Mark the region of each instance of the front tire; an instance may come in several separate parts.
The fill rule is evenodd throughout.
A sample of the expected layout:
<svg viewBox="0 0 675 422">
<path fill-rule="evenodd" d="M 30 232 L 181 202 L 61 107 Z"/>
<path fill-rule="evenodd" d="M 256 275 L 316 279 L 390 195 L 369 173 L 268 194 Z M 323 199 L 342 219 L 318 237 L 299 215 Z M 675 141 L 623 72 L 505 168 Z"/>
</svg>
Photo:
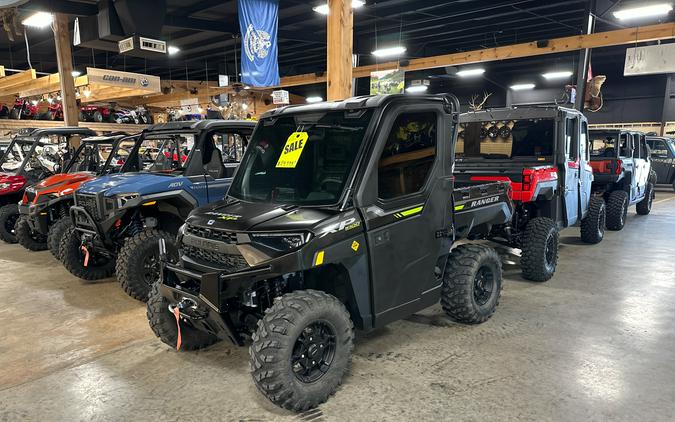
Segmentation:
<svg viewBox="0 0 675 422">
<path fill-rule="evenodd" d="M 603 199 L 599 197 L 593 197 L 590 202 L 589 213 L 581 222 L 581 238 L 583 242 L 590 244 L 598 244 L 603 240 L 606 226 L 606 205 Z"/>
<path fill-rule="evenodd" d="M 317 406 L 325 402 L 337 389 L 350 365 L 353 346 L 353 324 L 344 305 L 335 297 L 319 291 L 306 290 L 288 293 L 275 301 L 274 305 L 266 310 L 265 315 L 258 323 L 257 331 L 253 335 L 253 341 L 249 349 L 252 377 L 259 391 L 276 405 L 294 411 L 303 411 Z"/>
<path fill-rule="evenodd" d="M 624 228 L 627 216 L 629 199 L 627 192 L 621 190 L 610 192 L 610 194 L 607 203 L 607 229 L 614 231 L 619 231 Z"/>
<path fill-rule="evenodd" d="M 175 349 L 177 344 L 178 336 L 178 331 L 174 314 L 172 314 L 169 308 L 169 302 L 159 293 L 160 283 L 154 283 L 151 289 L 147 302 L 147 316 L 151 329 L 162 342 Z M 217 337 L 206 332 L 200 331 L 185 323 L 181 323 L 181 345 L 180 350 L 188 351 L 201 349 L 209 346 L 219 341 Z"/>
<path fill-rule="evenodd" d="M 0 239 L 8 243 L 13 244 L 17 243 L 15 227 L 20 215 L 17 204 L 8 204 L 0 207 Z"/>
<path fill-rule="evenodd" d="M 636 207 L 636 211 L 638 215 L 646 215 L 650 214 L 653 205 L 653 201 L 655 197 L 655 191 L 653 183 L 649 182 L 647 186 L 647 190 L 645 196 L 645 197 L 642 201 L 638 203 Z"/>
<path fill-rule="evenodd" d="M 467 324 L 479 324 L 485 322 L 493 316 L 499 303 L 502 289 L 502 272 L 501 261 L 495 250 L 483 245 L 467 244 L 459 246 L 452 251 L 448 259 L 443 279 L 443 285 L 441 295 L 441 305 L 446 314 L 455 321 Z"/>
<path fill-rule="evenodd" d="M 98 256 L 92 252 L 88 265 L 84 267 L 84 254 L 81 249 L 81 239 L 79 233 L 75 228 L 71 226 L 65 232 L 59 247 L 59 252 L 63 265 L 70 273 L 79 278 L 90 281 L 105 279 L 111 277 L 115 270 L 115 260 L 102 256 Z"/>
<path fill-rule="evenodd" d="M 159 240 L 164 238 L 169 259 L 177 259 L 178 252 L 175 243 L 175 236 L 163 231 L 152 229 L 147 229 L 136 235 L 126 239 L 124 245 L 121 249 L 117 259 L 116 270 L 117 278 L 124 291 L 130 296 L 143 302 L 147 302 L 151 287 L 160 279 L 159 268 Z"/>
<path fill-rule="evenodd" d="M 552 219 L 544 217 L 538 217 L 533 219 L 527 224 L 522 241 L 521 265 L 523 277 L 528 280 L 540 282 L 544 282 L 550 280 L 556 271 L 558 259 L 559 239 L 559 232 L 555 222 Z"/>
<path fill-rule="evenodd" d="M 72 227 L 72 220 L 68 217 L 63 217 L 55 222 L 49 229 L 47 239 L 47 243 L 50 250 L 53 256 L 59 260 L 61 260 L 60 251 L 60 243 L 65 234 L 70 227 Z"/>
<path fill-rule="evenodd" d="M 47 236 L 32 231 L 25 217 L 20 217 L 17 221 L 15 227 L 15 233 L 19 244 L 31 251 L 45 251 L 48 247 L 47 240 Z"/>
</svg>

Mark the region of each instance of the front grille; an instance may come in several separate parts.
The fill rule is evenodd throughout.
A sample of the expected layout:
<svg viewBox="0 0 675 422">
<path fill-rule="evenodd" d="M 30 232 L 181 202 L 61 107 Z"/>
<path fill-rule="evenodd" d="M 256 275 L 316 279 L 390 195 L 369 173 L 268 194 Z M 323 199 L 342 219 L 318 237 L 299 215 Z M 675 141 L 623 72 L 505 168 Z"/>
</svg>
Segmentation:
<svg viewBox="0 0 675 422">
<path fill-rule="evenodd" d="M 97 204 L 97 200 L 96 196 L 92 195 L 82 194 L 77 194 L 75 198 L 75 202 L 77 206 L 83 207 L 94 219 L 99 220 L 100 218 L 99 208 Z"/>
<path fill-rule="evenodd" d="M 245 259 L 240 255 L 225 254 L 188 245 L 182 245 L 182 252 L 190 258 L 203 263 L 220 268 L 229 273 L 233 273 L 247 269 L 249 266 Z"/>
<path fill-rule="evenodd" d="M 186 227 L 186 233 L 202 238 L 218 241 L 230 244 L 237 244 L 237 237 L 236 233 L 223 231 L 215 229 L 207 228 L 202 228 L 187 224 Z"/>
</svg>

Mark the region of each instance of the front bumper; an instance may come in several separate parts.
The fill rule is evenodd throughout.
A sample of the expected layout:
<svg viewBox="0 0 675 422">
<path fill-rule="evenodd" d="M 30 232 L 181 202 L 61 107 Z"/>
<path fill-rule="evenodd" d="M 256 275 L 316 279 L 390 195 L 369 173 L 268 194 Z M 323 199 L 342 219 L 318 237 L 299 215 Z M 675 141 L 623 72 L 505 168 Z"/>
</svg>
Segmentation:
<svg viewBox="0 0 675 422">
<path fill-rule="evenodd" d="M 37 232 L 43 235 L 47 235 L 49 230 L 49 226 L 52 221 L 50 212 L 50 208 L 56 204 L 56 203 L 62 201 L 59 199 L 53 199 L 49 201 L 33 204 L 26 204 L 20 203 L 18 207 L 19 209 L 19 214 L 26 219 L 32 232 Z"/>
<path fill-rule="evenodd" d="M 160 284 L 160 295 L 169 302 L 170 306 L 181 308 L 181 303 L 190 302 L 200 309 L 199 317 L 181 312 L 196 329 L 210 333 L 222 339 L 229 339 L 234 345 L 243 346 L 243 339 L 225 308 L 224 299 L 236 296 L 243 284 L 253 282 L 257 280 L 270 278 L 275 276 L 271 266 L 262 267 L 234 273 L 213 272 L 207 273 L 201 273 L 189 270 L 176 265 L 164 262 L 162 266 Z M 181 288 L 180 282 L 190 280 L 199 283 L 199 292 Z"/>
</svg>

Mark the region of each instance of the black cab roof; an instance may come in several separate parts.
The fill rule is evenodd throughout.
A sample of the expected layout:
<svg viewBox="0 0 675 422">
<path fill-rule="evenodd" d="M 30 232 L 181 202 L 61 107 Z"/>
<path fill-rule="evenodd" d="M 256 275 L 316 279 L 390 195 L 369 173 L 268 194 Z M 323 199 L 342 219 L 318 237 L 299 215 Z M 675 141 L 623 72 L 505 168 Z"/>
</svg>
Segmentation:
<svg viewBox="0 0 675 422">
<path fill-rule="evenodd" d="M 142 132 L 172 131 L 189 130 L 198 131 L 222 128 L 227 129 L 253 129 L 257 123 L 253 121 L 243 120 L 232 120 L 210 119 L 205 120 L 191 121 L 182 121 L 154 124 L 149 126 Z"/>
</svg>

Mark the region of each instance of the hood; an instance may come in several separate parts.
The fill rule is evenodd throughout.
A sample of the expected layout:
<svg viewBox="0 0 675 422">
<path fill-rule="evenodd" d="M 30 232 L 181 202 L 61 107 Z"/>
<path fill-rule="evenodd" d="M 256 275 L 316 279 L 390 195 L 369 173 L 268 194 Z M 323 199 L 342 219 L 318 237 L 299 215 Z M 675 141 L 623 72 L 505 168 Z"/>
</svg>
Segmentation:
<svg viewBox="0 0 675 422">
<path fill-rule="evenodd" d="M 168 174 L 154 173 L 123 173 L 100 177 L 87 182 L 81 185 L 78 192 L 92 194 L 97 194 L 105 191 L 105 196 L 113 196 L 120 193 L 129 193 L 136 192 L 145 195 L 165 191 L 179 187 L 170 185 L 180 179 Z"/>
<path fill-rule="evenodd" d="M 47 178 L 35 185 L 29 188 L 35 195 L 32 202 L 37 203 L 40 198 L 46 195 L 55 194 L 58 196 L 67 196 L 72 194 L 82 183 L 92 179 L 96 176 L 92 173 L 81 172 L 79 173 L 63 173 L 54 175 Z M 28 199 L 28 196 L 24 199 Z"/>
<path fill-rule="evenodd" d="M 2 172 L 0 175 L 0 195 L 10 194 L 16 192 L 20 190 L 24 187 L 27 181 L 26 178 L 20 175 L 14 175 L 16 174 Z"/>
<path fill-rule="evenodd" d="M 224 200 L 206 206 L 193 211 L 187 219 L 187 223 L 201 227 L 230 231 L 241 232 L 245 231 L 274 232 L 314 231 L 315 227 L 336 214 L 325 210 L 310 208 L 306 208 L 268 203 L 250 203 L 239 201 Z"/>
</svg>

